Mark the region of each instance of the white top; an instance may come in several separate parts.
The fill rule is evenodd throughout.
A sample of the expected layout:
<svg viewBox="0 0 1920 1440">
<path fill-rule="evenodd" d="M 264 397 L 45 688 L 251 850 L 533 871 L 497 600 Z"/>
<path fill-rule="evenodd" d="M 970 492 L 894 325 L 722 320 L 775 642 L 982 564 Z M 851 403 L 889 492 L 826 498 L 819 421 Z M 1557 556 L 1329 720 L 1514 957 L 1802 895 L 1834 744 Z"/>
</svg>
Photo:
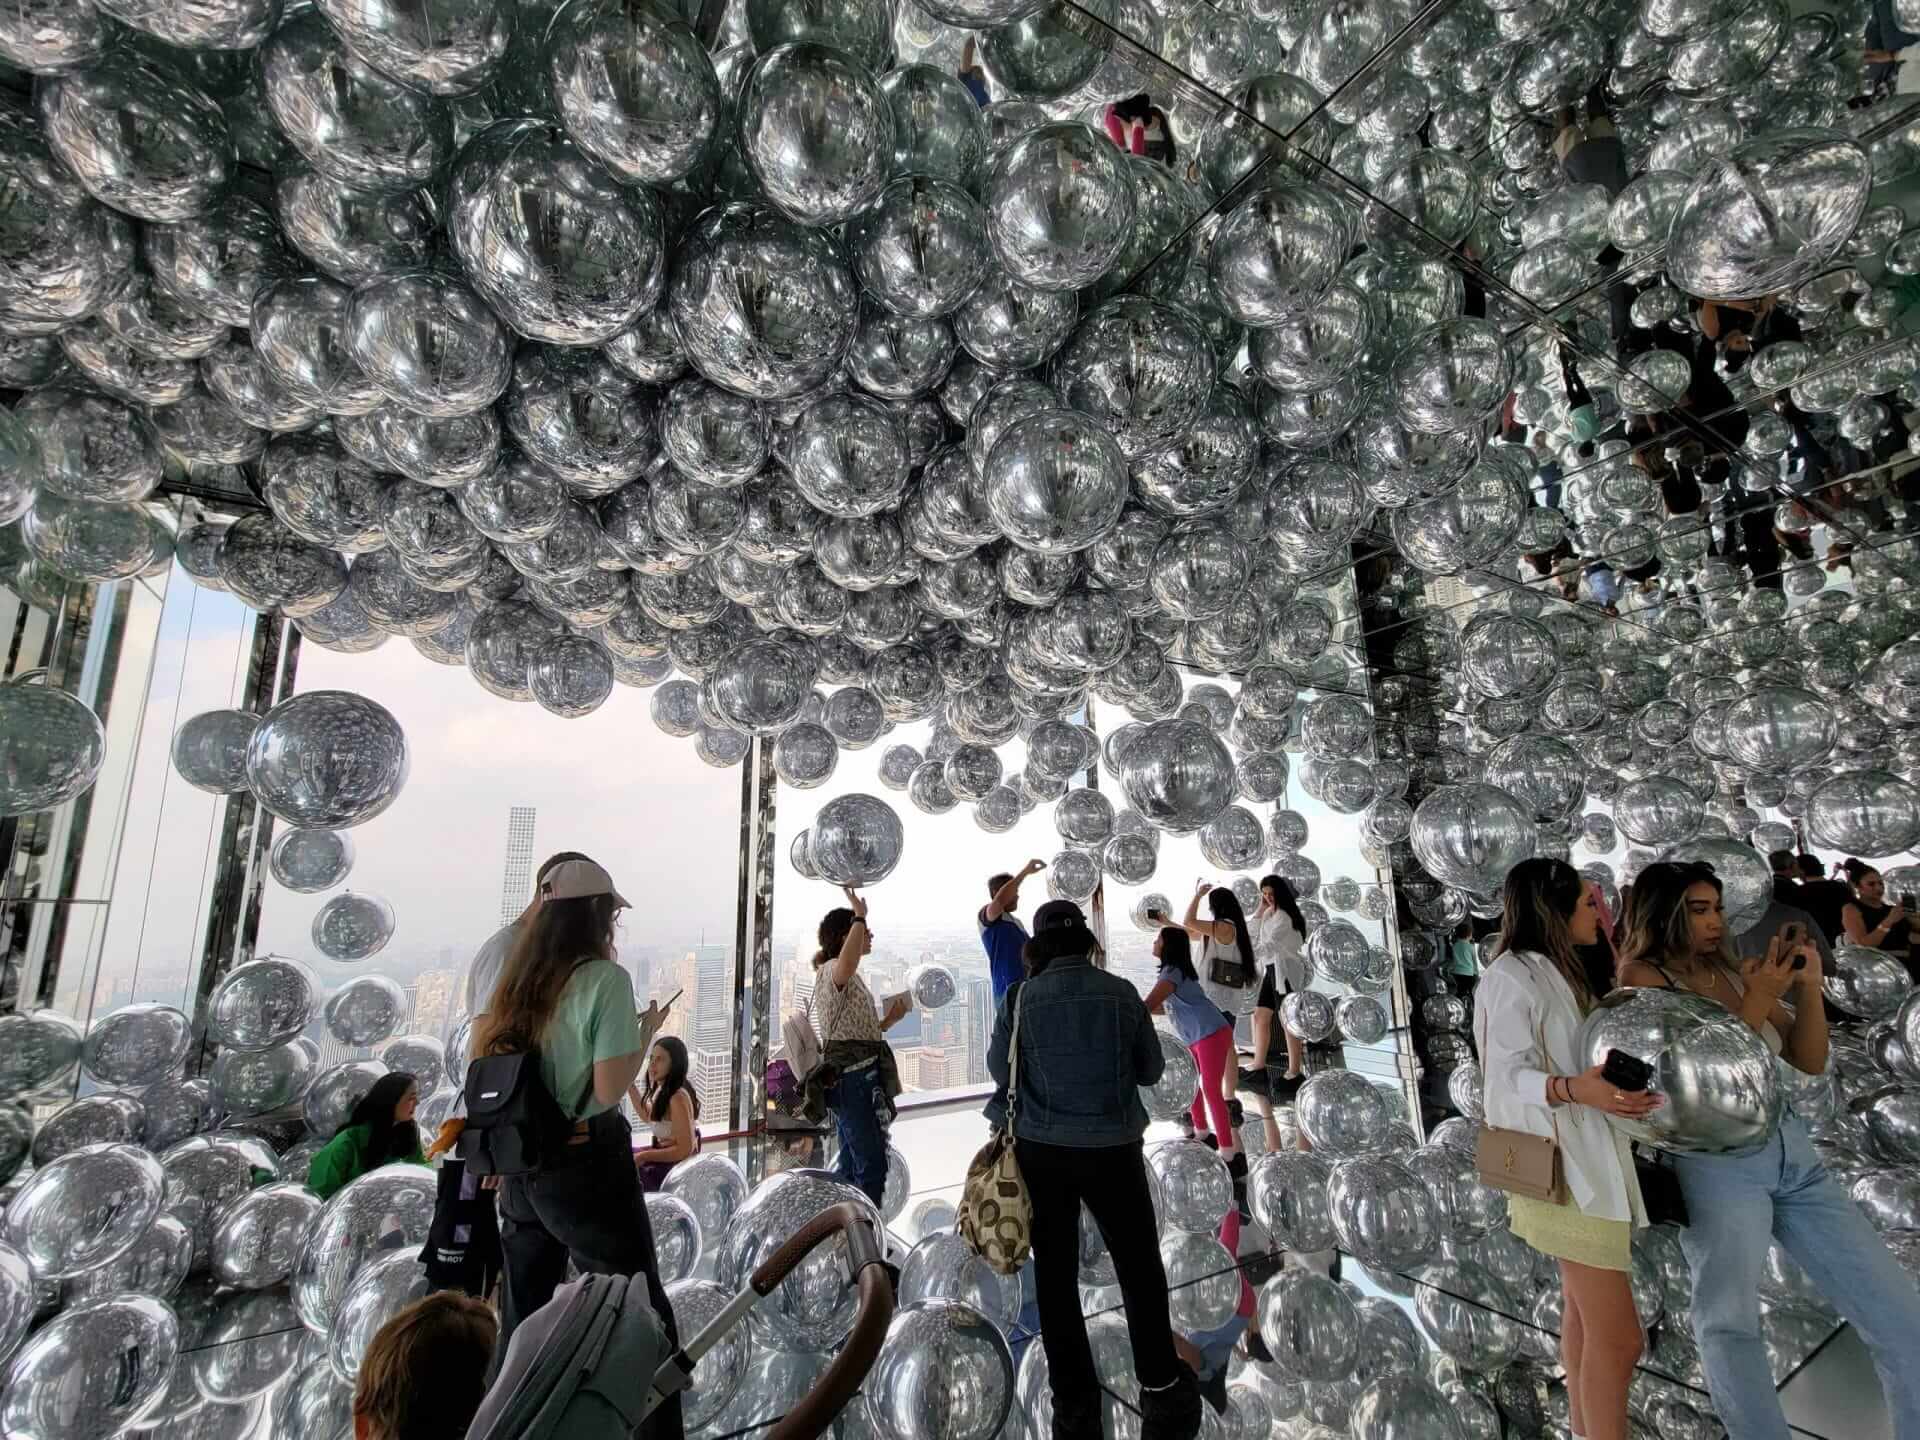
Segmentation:
<svg viewBox="0 0 1920 1440">
<path fill-rule="evenodd" d="M 1237 944 L 1231 947 L 1219 947 L 1212 939 L 1202 940 L 1199 953 L 1193 957 L 1200 984 L 1207 996 L 1230 1018 L 1250 1014 L 1258 997 L 1259 981 L 1257 971 L 1251 982 L 1243 988 L 1236 988 L 1215 983 L 1210 977 L 1212 957 L 1217 950 L 1237 954 Z"/>
<path fill-rule="evenodd" d="M 517 929 L 517 923 L 511 923 L 500 928 L 484 943 L 471 962 L 467 973 L 465 1002 L 466 1012 L 469 1016 L 487 1013 L 490 1002 L 511 952 Z"/>
<path fill-rule="evenodd" d="M 1548 1073 L 1570 1077 L 1590 1068 L 1579 1061 L 1577 1041 L 1582 1019 L 1574 993 L 1551 960 L 1535 952 L 1505 952 L 1483 971 L 1474 999 L 1475 1035 L 1482 1065 L 1485 1120 L 1492 1126 L 1558 1139 L 1564 1176 L 1574 1205 L 1587 1217 L 1647 1224 L 1628 1141 L 1599 1110 L 1576 1104 L 1549 1107 L 1544 1096 Z"/>
<path fill-rule="evenodd" d="M 1309 984 L 1302 940 L 1290 917 L 1284 911 L 1275 911 L 1268 914 L 1251 916 L 1249 923 L 1257 957 L 1264 963 L 1274 966 L 1283 990 L 1305 990 Z"/>
</svg>

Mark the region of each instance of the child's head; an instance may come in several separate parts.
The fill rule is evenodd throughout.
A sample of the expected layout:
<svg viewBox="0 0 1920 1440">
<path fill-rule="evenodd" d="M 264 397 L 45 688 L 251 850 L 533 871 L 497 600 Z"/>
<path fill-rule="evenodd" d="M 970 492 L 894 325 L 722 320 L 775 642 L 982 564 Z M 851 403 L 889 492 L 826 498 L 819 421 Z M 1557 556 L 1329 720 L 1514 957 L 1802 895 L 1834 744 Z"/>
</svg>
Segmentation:
<svg viewBox="0 0 1920 1440">
<path fill-rule="evenodd" d="M 483 1398 L 498 1329 L 493 1310 L 482 1301 L 447 1290 L 427 1296 L 403 1308 L 376 1333 L 362 1361 L 353 1395 L 354 1440 L 462 1440 Z"/>
</svg>

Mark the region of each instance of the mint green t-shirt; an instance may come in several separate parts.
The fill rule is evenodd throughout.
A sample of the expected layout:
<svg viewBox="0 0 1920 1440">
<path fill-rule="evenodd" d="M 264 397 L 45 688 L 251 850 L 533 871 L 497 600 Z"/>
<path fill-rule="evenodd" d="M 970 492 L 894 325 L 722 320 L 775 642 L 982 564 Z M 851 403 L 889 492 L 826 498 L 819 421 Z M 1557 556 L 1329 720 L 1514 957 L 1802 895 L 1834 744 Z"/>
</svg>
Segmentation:
<svg viewBox="0 0 1920 1440">
<path fill-rule="evenodd" d="M 550 1093 L 569 1116 L 583 1120 L 612 1107 L 600 1103 L 592 1093 L 592 1065 L 597 1061 L 619 1058 L 642 1050 L 644 1042 L 636 1014 L 631 978 L 624 969 L 609 961 L 595 960 L 575 968 L 541 1039 L 541 1069 Z"/>
</svg>

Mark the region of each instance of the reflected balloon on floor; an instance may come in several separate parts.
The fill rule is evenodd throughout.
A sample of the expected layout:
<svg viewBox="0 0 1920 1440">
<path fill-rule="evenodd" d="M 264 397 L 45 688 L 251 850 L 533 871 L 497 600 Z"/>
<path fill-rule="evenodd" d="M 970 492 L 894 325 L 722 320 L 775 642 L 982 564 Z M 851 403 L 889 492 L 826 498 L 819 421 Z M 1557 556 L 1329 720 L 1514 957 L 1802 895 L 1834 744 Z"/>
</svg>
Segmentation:
<svg viewBox="0 0 1920 1440">
<path fill-rule="evenodd" d="M 999 1328 L 963 1300 L 939 1298 L 906 1302 L 896 1312 L 863 1391 L 868 1422 L 884 1440 L 993 1440 L 1005 1423 L 1013 1404 L 1014 1370 L 1010 1349 Z"/>
</svg>

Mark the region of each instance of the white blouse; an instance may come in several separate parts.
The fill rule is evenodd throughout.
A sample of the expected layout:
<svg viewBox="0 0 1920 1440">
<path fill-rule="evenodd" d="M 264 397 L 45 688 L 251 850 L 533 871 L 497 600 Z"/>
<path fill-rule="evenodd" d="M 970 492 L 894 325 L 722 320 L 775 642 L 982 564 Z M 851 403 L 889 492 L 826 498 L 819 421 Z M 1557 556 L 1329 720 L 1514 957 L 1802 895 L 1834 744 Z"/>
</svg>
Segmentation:
<svg viewBox="0 0 1920 1440">
<path fill-rule="evenodd" d="M 1567 1186 L 1574 1204 L 1587 1217 L 1647 1224 L 1629 1143 L 1600 1110 L 1577 1104 L 1549 1107 L 1544 1096 L 1548 1073 L 1570 1077 L 1586 1071 L 1576 1048 L 1582 1017 L 1573 991 L 1550 959 L 1535 952 L 1505 952 L 1483 971 L 1474 999 L 1474 1026 L 1483 1074 L 1483 1099 L 1486 1124 L 1558 1139 Z"/>
<path fill-rule="evenodd" d="M 1262 962 L 1275 967 L 1282 991 L 1307 989 L 1309 983 L 1302 939 L 1290 918 L 1281 910 L 1269 914 L 1252 916 L 1249 922 L 1257 956 Z"/>
</svg>

